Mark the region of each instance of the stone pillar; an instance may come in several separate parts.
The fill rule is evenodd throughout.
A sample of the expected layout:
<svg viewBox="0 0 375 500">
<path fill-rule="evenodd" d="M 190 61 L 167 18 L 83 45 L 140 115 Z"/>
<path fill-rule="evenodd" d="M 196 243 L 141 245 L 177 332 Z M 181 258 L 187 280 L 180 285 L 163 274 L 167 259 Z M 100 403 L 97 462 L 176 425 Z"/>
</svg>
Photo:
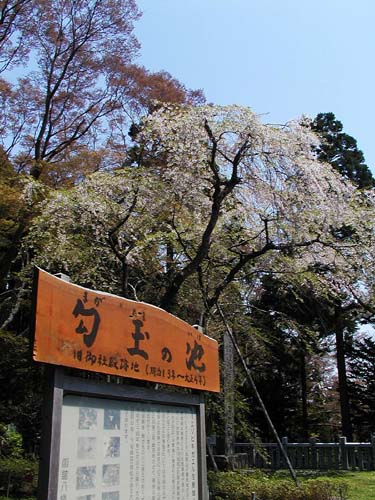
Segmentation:
<svg viewBox="0 0 375 500">
<path fill-rule="evenodd" d="M 232 455 L 234 451 L 235 432 L 234 431 L 234 350 L 232 341 L 227 331 L 224 335 L 224 401 L 225 425 L 224 448 L 225 455 Z"/>
</svg>

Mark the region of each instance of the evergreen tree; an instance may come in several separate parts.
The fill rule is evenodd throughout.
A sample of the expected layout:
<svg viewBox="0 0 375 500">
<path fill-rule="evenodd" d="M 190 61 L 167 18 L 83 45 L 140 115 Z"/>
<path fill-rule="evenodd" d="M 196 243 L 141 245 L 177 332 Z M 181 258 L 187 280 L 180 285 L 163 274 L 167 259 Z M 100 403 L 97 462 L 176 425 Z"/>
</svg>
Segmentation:
<svg viewBox="0 0 375 500">
<path fill-rule="evenodd" d="M 310 126 L 322 141 L 317 150 L 319 159 L 328 163 L 346 179 L 350 180 L 359 189 L 370 189 L 375 187 L 375 180 L 365 161 L 362 151 L 358 149 L 356 140 L 351 136 L 343 132 L 343 125 L 332 112 L 318 114 Z M 352 420 L 351 416 L 353 405 L 350 400 L 347 377 L 346 358 L 347 346 L 356 328 L 356 321 L 365 311 L 356 300 L 352 301 L 345 293 L 342 297 L 328 298 L 325 302 L 325 311 L 330 313 L 325 314 L 325 328 L 335 334 L 336 342 L 336 356 L 338 375 L 338 386 L 340 397 L 342 432 L 348 439 L 352 439 Z M 356 235 L 355 227 L 342 227 L 336 234 L 338 241 L 344 236 L 355 241 Z"/>
<path fill-rule="evenodd" d="M 329 163 L 346 178 L 349 179 L 361 189 L 367 189 L 375 186 L 375 180 L 369 168 L 365 163 L 365 159 L 362 151 L 358 149 L 356 140 L 351 136 L 343 132 L 343 125 L 335 116 L 332 112 L 326 113 L 319 113 L 312 123 L 311 127 L 317 134 L 321 140 L 321 145 L 318 149 L 318 158 Z"/>
<path fill-rule="evenodd" d="M 348 379 L 348 386 L 351 403 L 352 420 L 355 436 L 357 440 L 366 441 L 370 439 L 371 434 L 375 432 L 375 340 L 369 336 L 365 336 L 354 340 L 348 354 L 348 370 L 349 374 Z"/>
<path fill-rule="evenodd" d="M 329 404 L 332 399 L 327 371 L 328 349 L 322 340 L 326 335 L 323 325 L 327 324 L 329 311 L 324 299 L 317 294 L 307 281 L 302 285 L 289 277 L 285 282 L 269 274 L 263 278 L 261 291 L 258 298 L 251 304 L 252 312 L 252 320 L 261 331 L 269 357 L 261 370 L 256 370 L 258 387 L 264 397 L 275 424 L 282 433 L 292 438 L 306 440 L 313 435 L 319 435 L 320 439 L 332 439 L 335 430 L 331 429 L 332 413 L 338 413 L 335 405 Z M 258 364 L 259 360 L 258 354 L 252 363 Z"/>
</svg>

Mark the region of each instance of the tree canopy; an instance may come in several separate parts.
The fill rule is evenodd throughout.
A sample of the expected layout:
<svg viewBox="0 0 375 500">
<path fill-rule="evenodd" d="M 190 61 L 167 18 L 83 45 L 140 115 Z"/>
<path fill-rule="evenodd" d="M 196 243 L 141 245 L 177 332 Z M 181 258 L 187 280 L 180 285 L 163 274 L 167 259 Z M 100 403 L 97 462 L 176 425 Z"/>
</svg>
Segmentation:
<svg viewBox="0 0 375 500">
<path fill-rule="evenodd" d="M 368 206 L 358 204 L 358 193 L 327 165 L 317 160 L 312 152 L 315 137 L 297 122 L 278 128 L 261 124 L 256 115 L 246 108 L 205 106 L 167 106 L 156 111 L 143 121 L 137 140 L 142 147 L 147 167 L 131 167 L 104 174 L 95 174 L 71 190 L 52 193 L 40 218 L 35 220 L 30 241 L 45 265 L 61 266 L 69 274 L 74 268 L 66 256 L 75 254 L 80 273 L 99 276 L 102 263 L 83 269 L 94 256 L 106 259 L 112 254 L 114 273 L 110 280 L 115 291 L 131 295 L 130 290 L 116 288 L 119 276 L 130 272 L 150 272 L 158 287 L 159 305 L 171 310 L 181 289 L 190 278 L 200 279 L 205 305 L 209 311 L 227 287 L 251 269 L 253 274 L 286 269 L 288 255 L 293 257 L 293 267 L 305 271 L 312 266 L 322 266 L 348 277 L 347 260 L 359 258 L 358 244 L 343 233 L 338 239 L 337 234 L 344 227 L 355 227 L 359 238 L 366 234 L 371 223 L 372 201 L 367 197 Z M 91 252 L 90 257 L 78 253 L 83 241 L 83 250 Z M 124 269 L 119 274 L 118 265 Z M 136 287 L 136 278 L 131 287 Z"/>
</svg>

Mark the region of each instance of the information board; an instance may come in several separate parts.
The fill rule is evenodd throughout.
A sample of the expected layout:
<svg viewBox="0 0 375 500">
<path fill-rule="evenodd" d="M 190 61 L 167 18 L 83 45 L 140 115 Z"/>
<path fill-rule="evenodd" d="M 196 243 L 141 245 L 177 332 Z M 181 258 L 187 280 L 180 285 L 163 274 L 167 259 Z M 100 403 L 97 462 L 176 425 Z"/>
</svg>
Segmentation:
<svg viewBox="0 0 375 500">
<path fill-rule="evenodd" d="M 127 500 L 131 499 L 144 500 L 199 500 L 198 473 L 198 430 L 197 413 L 194 407 L 167 405 L 143 402 L 119 401 L 72 395 L 66 395 L 63 399 L 61 427 L 63 438 L 60 445 L 60 451 L 58 481 L 58 500 Z"/>
<path fill-rule="evenodd" d="M 88 289 L 64 281 L 38 269 L 35 281 L 35 328 L 33 358 L 37 361 L 119 376 L 215 392 L 220 392 L 218 343 L 200 332 L 184 321 L 155 306 Z"/>
</svg>

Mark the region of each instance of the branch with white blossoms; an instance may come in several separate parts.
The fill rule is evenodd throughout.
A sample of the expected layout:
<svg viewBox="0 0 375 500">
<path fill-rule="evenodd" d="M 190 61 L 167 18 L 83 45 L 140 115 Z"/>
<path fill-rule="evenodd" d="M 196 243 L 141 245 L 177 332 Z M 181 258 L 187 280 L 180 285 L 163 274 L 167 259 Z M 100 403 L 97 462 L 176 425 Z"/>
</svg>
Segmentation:
<svg viewBox="0 0 375 500">
<path fill-rule="evenodd" d="M 303 253 L 305 261 L 322 260 L 332 262 L 342 252 L 355 251 L 357 244 L 349 238 L 337 238 L 341 228 L 359 224 L 363 228 L 369 214 L 359 216 L 357 195 L 353 186 L 345 182 L 329 165 L 318 161 L 314 152 L 319 142 L 310 129 L 297 121 L 279 127 L 262 124 L 257 116 L 249 109 L 237 106 L 221 107 L 216 106 L 188 107 L 165 106 L 146 119 L 138 139 L 152 158 L 164 159 L 159 171 L 162 178 L 170 183 L 171 190 L 182 197 L 206 196 L 207 213 L 205 230 L 196 239 L 196 254 L 192 258 L 189 251 L 189 263 L 177 272 L 162 301 L 163 307 L 169 307 L 186 278 L 196 272 L 204 260 L 210 258 L 210 251 L 216 238 L 223 239 L 221 230 L 236 225 L 241 227 L 239 239 L 231 242 L 230 250 L 237 246 L 240 250 L 238 259 L 233 261 L 233 253 L 227 260 L 233 264 L 227 275 L 223 276 L 213 296 L 217 296 L 237 275 L 245 266 L 266 254 L 277 254 L 305 249 Z"/>
<path fill-rule="evenodd" d="M 125 273 L 129 289 L 136 286 L 139 298 L 153 301 L 169 310 L 173 309 L 178 295 L 187 282 L 204 283 L 206 293 L 205 304 L 213 304 L 230 284 L 242 279 L 250 271 L 254 274 L 282 270 L 283 259 L 290 258 L 295 264 L 286 266 L 298 273 L 324 265 L 341 284 L 363 281 L 372 257 L 375 204 L 373 193 L 361 194 L 328 165 L 317 160 L 314 153 L 317 143 L 316 135 L 297 121 L 279 127 L 263 124 L 251 110 L 235 106 L 224 107 L 210 106 L 197 107 L 168 105 L 159 108 L 145 120 L 138 137 L 145 160 L 145 167 L 120 170 L 111 173 L 95 174 L 69 191 L 57 193 L 47 202 L 39 219 L 35 222 L 29 242 L 34 248 L 38 259 L 52 267 L 62 266 L 82 281 L 115 292 L 120 289 Z"/>
</svg>

